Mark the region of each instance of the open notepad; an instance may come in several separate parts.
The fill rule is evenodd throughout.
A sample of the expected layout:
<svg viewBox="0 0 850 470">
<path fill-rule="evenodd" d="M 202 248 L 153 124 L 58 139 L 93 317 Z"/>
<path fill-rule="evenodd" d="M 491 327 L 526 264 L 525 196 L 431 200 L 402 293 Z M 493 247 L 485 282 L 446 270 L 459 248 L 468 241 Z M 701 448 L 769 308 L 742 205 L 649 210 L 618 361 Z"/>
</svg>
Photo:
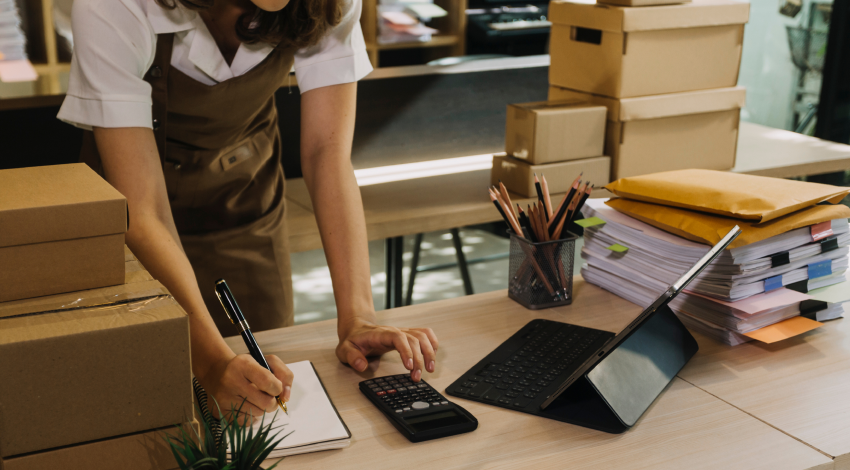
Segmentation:
<svg viewBox="0 0 850 470">
<path fill-rule="evenodd" d="M 310 361 L 287 364 L 294 375 L 290 399 L 287 403 L 288 415 L 280 410 L 265 414 L 265 425 L 274 416 L 273 426 L 279 433 L 279 437 L 286 436 L 268 456 L 274 458 L 319 451 L 344 448 L 349 446 L 351 437 L 350 431 L 342 420 Z M 261 423 L 256 423 L 255 428 L 259 427 Z"/>
<path fill-rule="evenodd" d="M 344 448 L 350 445 L 351 434 L 330 399 L 322 383 L 310 361 L 287 364 L 294 376 L 290 399 L 287 403 L 288 415 L 281 411 L 266 413 L 263 425 L 268 426 L 270 420 L 274 418 L 272 434 L 278 433 L 278 438 L 286 436 L 270 454 L 268 458 L 276 458 L 305 453 Z M 256 430 L 261 425 L 259 421 L 254 425 Z M 202 412 L 206 413 L 202 404 Z M 203 403 L 207 400 L 198 400 Z"/>
</svg>

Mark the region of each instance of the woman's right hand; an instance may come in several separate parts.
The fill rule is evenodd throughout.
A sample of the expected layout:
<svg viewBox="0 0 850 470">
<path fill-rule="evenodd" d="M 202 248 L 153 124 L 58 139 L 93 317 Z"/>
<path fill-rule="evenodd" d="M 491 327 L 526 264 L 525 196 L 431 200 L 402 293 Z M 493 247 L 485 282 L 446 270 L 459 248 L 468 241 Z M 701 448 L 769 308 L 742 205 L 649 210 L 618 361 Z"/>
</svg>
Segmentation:
<svg viewBox="0 0 850 470">
<path fill-rule="evenodd" d="M 265 412 L 274 412 L 278 406 L 275 397 L 279 395 L 285 402 L 290 399 L 293 374 L 278 356 L 268 355 L 266 359 L 274 374 L 265 369 L 248 354 L 240 354 L 221 361 L 215 364 L 204 378 L 199 380 L 209 396 L 214 398 L 215 402 L 209 401 L 208 405 L 214 416 L 219 417 L 219 410 L 230 419 L 231 409 L 241 409 L 238 418 L 239 423 L 250 423 L 261 418 Z"/>
</svg>

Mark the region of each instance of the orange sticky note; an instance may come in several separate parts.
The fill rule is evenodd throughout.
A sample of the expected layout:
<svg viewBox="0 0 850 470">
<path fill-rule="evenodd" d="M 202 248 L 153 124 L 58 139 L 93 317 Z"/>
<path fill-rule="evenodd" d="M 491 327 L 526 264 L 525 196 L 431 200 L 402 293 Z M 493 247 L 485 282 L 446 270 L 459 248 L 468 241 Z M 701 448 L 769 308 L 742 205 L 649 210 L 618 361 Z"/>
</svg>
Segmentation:
<svg viewBox="0 0 850 470">
<path fill-rule="evenodd" d="M 824 324 L 804 317 L 798 316 L 783 321 L 745 334 L 748 337 L 766 343 L 773 343 L 801 334 L 819 327 Z"/>
</svg>

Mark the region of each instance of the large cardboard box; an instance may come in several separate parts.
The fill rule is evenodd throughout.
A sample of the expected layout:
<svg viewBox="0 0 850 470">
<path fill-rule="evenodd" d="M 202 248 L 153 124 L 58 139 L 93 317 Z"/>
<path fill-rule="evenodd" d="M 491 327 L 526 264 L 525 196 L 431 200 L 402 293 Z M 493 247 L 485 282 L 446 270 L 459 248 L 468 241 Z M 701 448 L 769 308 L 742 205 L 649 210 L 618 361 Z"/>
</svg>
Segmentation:
<svg viewBox="0 0 850 470">
<path fill-rule="evenodd" d="M 578 175 L 583 172 L 582 180 L 592 182 L 598 189 L 609 183 L 611 159 L 607 156 L 538 165 L 532 165 L 518 159 L 507 156 L 495 155 L 493 161 L 493 166 L 491 172 L 491 184 L 497 184 L 501 180 L 509 191 L 513 192 L 526 197 L 537 197 L 534 181 L 534 174 L 545 175 L 550 194 L 566 193 Z"/>
<path fill-rule="evenodd" d="M 736 86 L 743 43 L 744 23 L 748 22 L 749 4 L 732 0 L 697 0 L 692 3 L 660 6 L 628 7 L 558 1 L 550 3 L 549 18 L 552 23 L 550 46 L 550 85 L 612 97 L 621 98 Z"/>
<path fill-rule="evenodd" d="M 601 106 L 566 100 L 568 101 L 547 101 L 508 105 L 506 125 L 506 153 L 516 158 L 525 160 L 533 164 L 541 164 L 586 158 L 602 155 L 604 140 L 604 132 L 606 109 Z"/>
<path fill-rule="evenodd" d="M 735 163 L 740 110 L 744 105 L 746 93 L 744 87 L 736 87 L 635 98 L 614 99 L 552 86 L 549 91 L 549 99 L 581 99 L 608 107 L 605 153 L 613 158 L 611 181 L 621 178 L 664 171 L 691 168 L 722 170 L 731 169 Z"/>
<path fill-rule="evenodd" d="M 165 288 L 145 271 L 132 254 L 122 250 L 122 261 L 126 268 L 128 284 L 85 291 L 0 303 L 0 457 L 6 457 L 164 427 L 190 421 L 193 411 L 188 317 Z"/>
<path fill-rule="evenodd" d="M 0 460 L 0 470 L 135 470 L 175 470 L 180 468 L 163 436 L 179 437 L 180 431 L 174 426 L 170 427 L 122 436 L 109 439 L 23 455 L 6 460 Z M 193 421 L 182 426 L 191 436 L 199 432 L 199 422 Z"/>
<path fill-rule="evenodd" d="M 125 233 L 127 229 L 127 204 L 125 198 L 84 163 L 5 170 L 0 171 L 0 287 L 0 302 L 120 284 L 124 283 L 123 249 Z"/>
</svg>

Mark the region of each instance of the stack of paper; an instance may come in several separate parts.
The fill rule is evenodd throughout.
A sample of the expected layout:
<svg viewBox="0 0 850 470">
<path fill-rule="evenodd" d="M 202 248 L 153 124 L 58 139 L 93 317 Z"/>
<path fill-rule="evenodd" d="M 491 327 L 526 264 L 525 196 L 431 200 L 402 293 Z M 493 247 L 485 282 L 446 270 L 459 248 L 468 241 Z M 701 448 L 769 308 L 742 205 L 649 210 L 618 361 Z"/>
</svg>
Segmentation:
<svg viewBox="0 0 850 470">
<path fill-rule="evenodd" d="M 436 29 L 424 25 L 434 18 L 446 16 L 447 11 L 430 2 L 412 2 L 392 0 L 383 0 L 378 7 L 380 21 L 378 43 L 385 44 L 407 42 L 426 42 L 431 40 L 433 34 L 439 33 Z"/>
<path fill-rule="evenodd" d="M 846 218 L 832 221 L 833 238 L 828 243 L 814 242 L 809 227 L 794 230 L 747 245 L 726 251 L 689 285 L 688 289 L 671 302 L 671 307 L 689 327 L 732 345 L 751 340 L 750 335 L 763 329 L 801 315 L 801 306 L 812 299 L 812 295 L 781 288 L 785 284 L 804 291 L 833 284 L 835 296 L 803 311 L 804 319 L 814 323 L 843 316 L 843 301 L 839 302 L 840 285 L 846 285 L 850 231 Z M 583 211 L 586 217 L 598 217 L 604 224 L 589 226 L 585 231 L 585 242 L 582 255 L 586 262 L 581 272 L 587 281 L 642 306 L 647 306 L 703 256 L 710 247 L 661 230 L 608 207 L 603 199 L 589 199 Z M 804 321 L 796 328 L 801 332 L 811 325 Z M 610 248 L 615 245 L 625 247 L 618 252 Z M 782 260 L 776 261 L 775 256 L 782 251 Z"/>
<path fill-rule="evenodd" d="M 26 39 L 20 26 L 20 19 L 15 0 L 0 0 L 0 60 L 23 60 L 27 58 L 25 50 Z"/>
</svg>

